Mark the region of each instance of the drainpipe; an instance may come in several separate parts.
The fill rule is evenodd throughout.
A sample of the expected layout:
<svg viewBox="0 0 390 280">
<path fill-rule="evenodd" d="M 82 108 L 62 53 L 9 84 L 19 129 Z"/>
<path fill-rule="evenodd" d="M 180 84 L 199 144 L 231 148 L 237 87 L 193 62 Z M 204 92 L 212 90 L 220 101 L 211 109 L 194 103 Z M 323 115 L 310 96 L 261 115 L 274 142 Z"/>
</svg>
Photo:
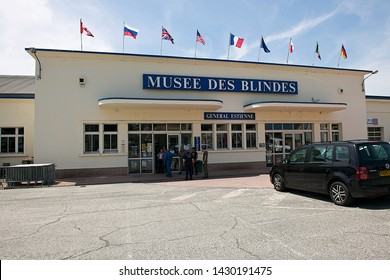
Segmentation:
<svg viewBox="0 0 390 280">
<path fill-rule="evenodd" d="M 40 61 L 36 53 L 36 49 L 34 48 L 30 48 L 29 51 L 33 54 L 35 58 L 38 63 L 38 69 L 36 71 L 36 77 L 34 77 L 38 80 L 42 79 L 41 78 L 41 70 L 42 70 Z"/>
</svg>

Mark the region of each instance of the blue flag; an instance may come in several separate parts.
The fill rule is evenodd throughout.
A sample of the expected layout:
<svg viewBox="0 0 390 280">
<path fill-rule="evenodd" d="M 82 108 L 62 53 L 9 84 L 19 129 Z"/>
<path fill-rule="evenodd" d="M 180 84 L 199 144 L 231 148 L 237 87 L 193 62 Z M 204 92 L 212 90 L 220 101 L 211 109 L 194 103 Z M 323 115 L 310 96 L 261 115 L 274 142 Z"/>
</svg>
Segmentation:
<svg viewBox="0 0 390 280">
<path fill-rule="evenodd" d="M 266 45 L 264 40 L 262 36 L 260 48 L 263 48 L 266 53 L 269 53 L 270 51 Z"/>
</svg>

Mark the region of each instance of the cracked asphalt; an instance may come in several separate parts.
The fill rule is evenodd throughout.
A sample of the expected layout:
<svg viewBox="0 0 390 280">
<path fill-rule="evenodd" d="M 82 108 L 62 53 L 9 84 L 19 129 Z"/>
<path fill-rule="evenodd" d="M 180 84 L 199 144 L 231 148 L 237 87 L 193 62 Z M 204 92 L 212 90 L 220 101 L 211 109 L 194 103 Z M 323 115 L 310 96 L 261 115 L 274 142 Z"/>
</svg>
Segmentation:
<svg viewBox="0 0 390 280">
<path fill-rule="evenodd" d="M 228 260 L 262 259 L 275 260 L 339 259 L 390 260 L 390 197 L 357 201 L 350 207 L 338 207 L 331 203 L 327 196 L 297 192 L 277 192 L 264 180 L 261 185 L 239 178 L 222 181 L 214 180 L 202 180 L 154 183 L 129 183 L 0 190 L 0 259 L 19 260 L 26 259 L 43 260 L 78 260 L 82 259 L 103 260 L 149 259 L 184 260 Z"/>
</svg>

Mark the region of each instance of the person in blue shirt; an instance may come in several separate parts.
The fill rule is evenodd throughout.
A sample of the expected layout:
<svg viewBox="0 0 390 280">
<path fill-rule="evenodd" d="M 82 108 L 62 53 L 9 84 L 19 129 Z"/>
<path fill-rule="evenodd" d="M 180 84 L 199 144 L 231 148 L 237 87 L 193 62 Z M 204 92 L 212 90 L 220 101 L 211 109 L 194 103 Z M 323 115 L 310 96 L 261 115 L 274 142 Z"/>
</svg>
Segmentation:
<svg viewBox="0 0 390 280">
<path fill-rule="evenodd" d="M 166 150 L 164 154 L 163 158 L 165 162 L 167 175 L 168 177 L 172 177 L 172 173 L 171 168 L 172 164 L 173 154 L 168 150 Z"/>
</svg>

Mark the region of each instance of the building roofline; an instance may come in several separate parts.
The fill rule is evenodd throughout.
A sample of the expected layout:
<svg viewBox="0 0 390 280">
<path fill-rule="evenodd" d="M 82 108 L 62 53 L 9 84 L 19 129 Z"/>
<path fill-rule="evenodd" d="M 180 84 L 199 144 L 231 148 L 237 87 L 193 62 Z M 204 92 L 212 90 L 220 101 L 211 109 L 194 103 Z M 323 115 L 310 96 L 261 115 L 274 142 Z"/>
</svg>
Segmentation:
<svg viewBox="0 0 390 280">
<path fill-rule="evenodd" d="M 390 96 L 380 96 L 370 95 L 366 95 L 366 100 L 386 100 L 390 101 Z"/>
<path fill-rule="evenodd" d="M 35 94 L 33 93 L 0 93 L 0 99 L 35 99 Z"/>
<path fill-rule="evenodd" d="M 316 69 L 321 70 L 347 71 L 357 72 L 364 73 L 368 74 L 372 72 L 371 70 L 353 69 L 340 68 L 332 67 L 324 67 L 304 65 L 291 64 L 271 63 L 251 61 L 231 60 L 222 59 L 202 58 L 182 57 L 176 56 L 154 55 L 145 54 L 123 53 L 104 52 L 88 51 L 71 50 L 53 49 L 46 49 L 29 47 L 24 50 L 31 54 L 34 52 L 53 52 L 75 54 L 85 54 L 104 55 L 123 56 L 134 57 L 157 58 L 161 58 L 172 59 L 201 61 L 218 62 L 239 63 L 255 65 L 276 66 L 280 66 L 290 68 Z"/>
</svg>

